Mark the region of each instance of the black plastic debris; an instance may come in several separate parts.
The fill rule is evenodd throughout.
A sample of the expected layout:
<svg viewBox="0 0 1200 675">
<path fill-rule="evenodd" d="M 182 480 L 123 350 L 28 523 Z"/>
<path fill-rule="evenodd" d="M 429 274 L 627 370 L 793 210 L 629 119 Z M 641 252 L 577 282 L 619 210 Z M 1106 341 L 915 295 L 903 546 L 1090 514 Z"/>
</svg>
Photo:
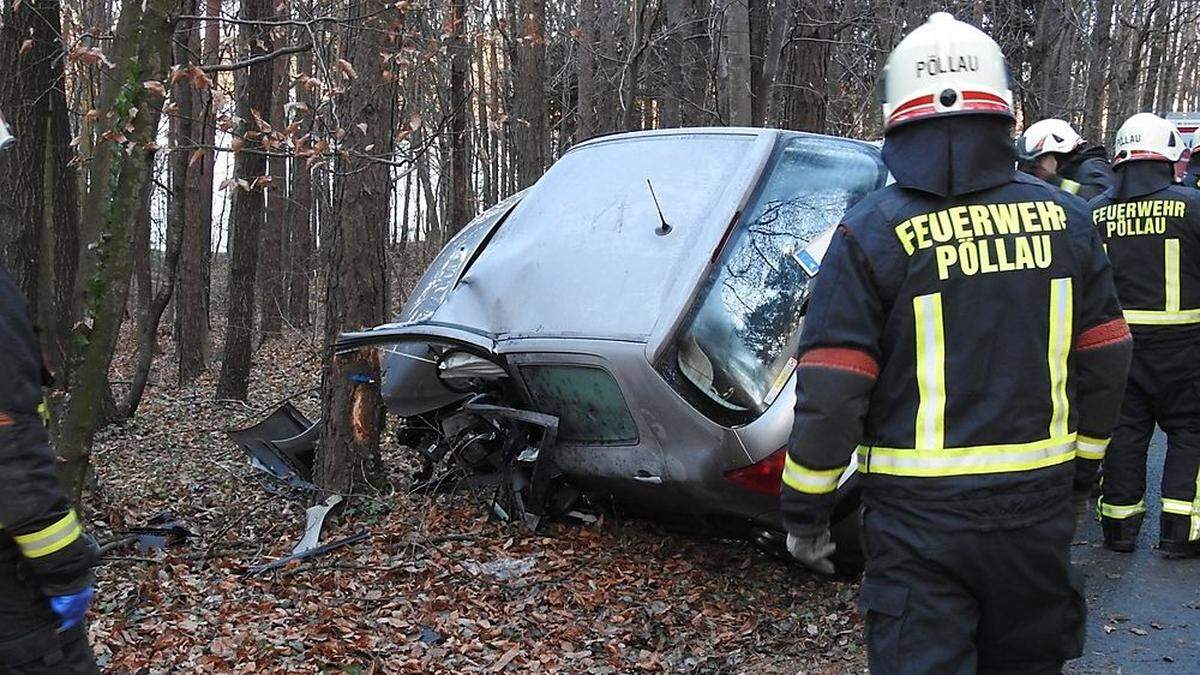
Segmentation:
<svg viewBox="0 0 1200 675">
<path fill-rule="evenodd" d="M 248 454 L 256 467 L 294 486 L 311 488 L 316 447 L 321 431 L 321 421 L 312 422 L 289 402 L 286 402 L 266 418 L 248 428 L 227 430 L 228 435 Z"/>
<path fill-rule="evenodd" d="M 145 526 L 133 527 L 129 528 L 128 534 L 134 537 L 139 551 L 144 552 L 182 545 L 195 535 L 182 524 L 172 512 L 164 511 L 151 518 Z"/>
</svg>

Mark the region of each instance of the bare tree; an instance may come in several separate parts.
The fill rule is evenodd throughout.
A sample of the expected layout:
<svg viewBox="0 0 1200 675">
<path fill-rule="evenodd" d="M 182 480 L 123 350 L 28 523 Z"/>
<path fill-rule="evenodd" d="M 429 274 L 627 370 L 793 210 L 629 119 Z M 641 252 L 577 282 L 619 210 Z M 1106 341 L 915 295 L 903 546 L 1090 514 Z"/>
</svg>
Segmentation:
<svg viewBox="0 0 1200 675">
<path fill-rule="evenodd" d="M 249 374 L 252 363 L 252 341 L 255 311 L 255 275 L 258 264 L 259 240 L 265 215 L 266 155 L 262 146 L 265 128 L 264 117 L 271 112 L 273 62 L 264 59 L 255 62 L 246 69 L 243 94 L 238 97 L 237 107 L 239 150 L 235 157 L 233 175 L 228 186 L 233 195 L 230 225 L 231 263 L 227 287 L 228 319 L 220 374 L 216 392 L 217 398 L 243 400 L 247 397 Z M 242 7 L 241 37 L 248 50 L 248 60 L 264 57 L 271 52 L 270 31 L 261 21 L 273 15 L 270 0 L 244 0 Z"/>
</svg>

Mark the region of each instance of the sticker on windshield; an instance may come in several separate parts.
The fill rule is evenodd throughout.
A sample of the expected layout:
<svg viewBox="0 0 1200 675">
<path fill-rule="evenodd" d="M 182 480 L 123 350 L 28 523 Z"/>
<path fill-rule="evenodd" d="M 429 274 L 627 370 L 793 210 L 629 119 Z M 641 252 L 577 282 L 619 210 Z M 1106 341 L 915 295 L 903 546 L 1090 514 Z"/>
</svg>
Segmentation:
<svg viewBox="0 0 1200 675">
<path fill-rule="evenodd" d="M 806 249 L 801 251 L 792 253 L 792 256 L 805 272 L 811 277 L 815 277 L 819 268 L 819 263 Z"/>
<path fill-rule="evenodd" d="M 797 365 L 797 360 L 793 357 L 788 359 L 784 368 L 780 371 L 766 397 L 764 402 L 768 405 L 772 404 L 789 380 Z"/>
</svg>

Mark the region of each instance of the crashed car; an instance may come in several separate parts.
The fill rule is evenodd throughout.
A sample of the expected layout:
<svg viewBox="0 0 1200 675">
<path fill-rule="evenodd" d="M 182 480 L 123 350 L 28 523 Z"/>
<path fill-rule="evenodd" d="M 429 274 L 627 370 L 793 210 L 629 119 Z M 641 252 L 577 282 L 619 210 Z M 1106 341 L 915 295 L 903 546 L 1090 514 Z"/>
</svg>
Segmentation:
<svg viewBox="0 0 1200 675">
<path fill-rule="evenodd" d="M 843 138 L 767 129 L 706 128 L 626 133 L 583 142 L 564 154 L 535 185 L 481 214 L 448 243 L 424 274 L 395 322 L 339 337 L 341 351 L 379 345 L 382 351 L 382 389 L 389 412 L 398 417 L 401 440 L 427 458 L 430 472 L 440 462 L 505 477 L 514 499 L 496 501 L 496 510 L 533 524 L 577 495 L 692 529 L 746 537 L 773 548 L 782 540 L 778 493 L 795 400 L 795 358 L 807 297 L 833 231 L 846 209 L 887 182 L 877 146 Z M 857 550 L 857 488 L 852 465 L 840 483 L 835 532 L 843 551 Z"/>
</svg>

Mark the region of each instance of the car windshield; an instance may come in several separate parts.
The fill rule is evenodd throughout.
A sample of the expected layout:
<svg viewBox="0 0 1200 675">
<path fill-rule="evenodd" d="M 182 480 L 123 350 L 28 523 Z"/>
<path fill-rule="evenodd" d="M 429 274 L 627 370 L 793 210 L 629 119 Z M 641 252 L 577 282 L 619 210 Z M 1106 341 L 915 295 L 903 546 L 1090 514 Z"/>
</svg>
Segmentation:
<svg viewBox="0 0 1200 675">
<path fill-rule="evenodd" d="M 400 323 L 420 322 L 429 319 L 440 307 L 460 277 L 465 267 L 502 217 L 508 213 L 516 202 L 520 200 L 522 193 L 518 193 L 503 200 L 475 218 L 454 236 L 439 253 L 415 285 L 413 294 L 405 304 L 398 319 Z"/>
<path fill-rule="evenodd" d="M 828 138 L 802 137 L 791 140 L 783 147 L 724 250 L 677 343 L 677 366 L 687 380 L 726 413 L 755 415 L 771 404 L 793 371 L 803 307 L 818 262 L 804 249 L 838 222 L 848 208 L 885 183 L 887 173 L 874 149 L 859 143 Z"/>
</svg>

